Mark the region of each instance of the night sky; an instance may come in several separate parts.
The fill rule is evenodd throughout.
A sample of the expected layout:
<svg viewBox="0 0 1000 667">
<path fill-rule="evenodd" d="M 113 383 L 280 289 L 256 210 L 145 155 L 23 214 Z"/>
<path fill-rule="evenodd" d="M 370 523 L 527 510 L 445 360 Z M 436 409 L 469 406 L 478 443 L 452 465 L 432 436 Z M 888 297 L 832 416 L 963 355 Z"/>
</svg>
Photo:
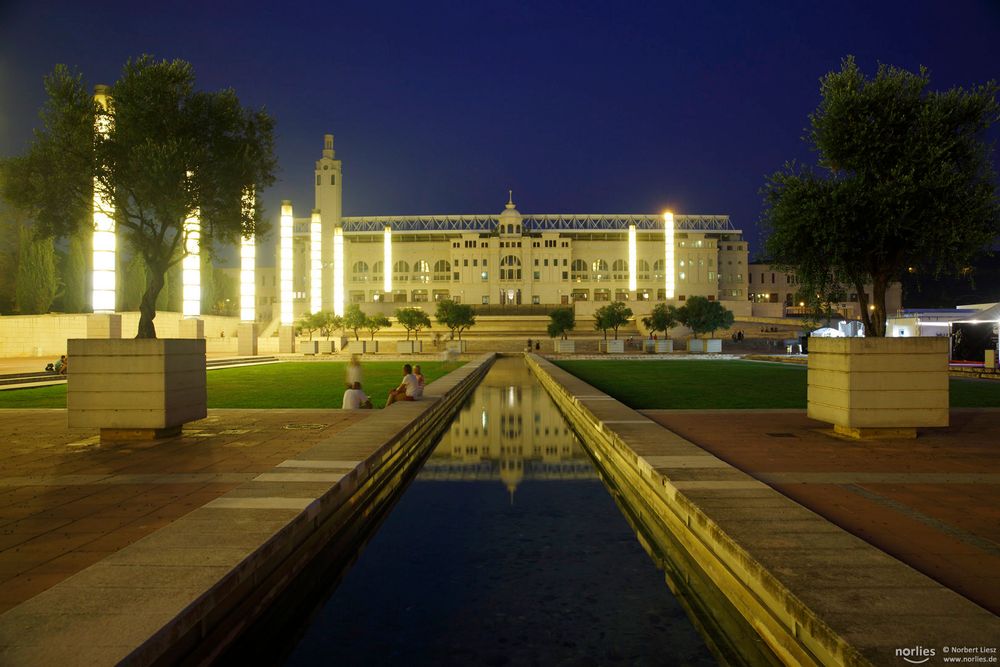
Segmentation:
<svg viewBox="0 0 1000 667">
<path fill-rule="evenodd" d="M 269 217 L 275 217 L 281 199 L 292 199 L 297 216 L 306 216 L 313 206 L 312 170 L 326 132 L 335 133 L 337 157 L 345 163 L 344 215 L 500 212 L 510 187 L 520 211 L 528 213 L 657 213 L 669 207 L 679 213 L 729 214 L 759 251 L 760 186 L 789 158 L 812 159 L 800 138 L 819 99 L 818 79 L 851 53 L 870 74 L 880 61 L 912 69 L 927 65 L 935 88 L 975 84 L 1000 76 L 1000 0 L 918 0 L 815 2 L 443 3 L 347 2 L 301 3 L 209 2 L 0 2 L 0 156 L 20 152 L 26 145 L 43 99 L 42 78 L 58 62 L 79 68 L 89 84 L 114 82 L 125 59 L 142 53 L 191 61 L 202 89 L 234 88 L 245 105 L 266 107 L 277 119 L 278 183 L 263 195 Z"/>
</svg>

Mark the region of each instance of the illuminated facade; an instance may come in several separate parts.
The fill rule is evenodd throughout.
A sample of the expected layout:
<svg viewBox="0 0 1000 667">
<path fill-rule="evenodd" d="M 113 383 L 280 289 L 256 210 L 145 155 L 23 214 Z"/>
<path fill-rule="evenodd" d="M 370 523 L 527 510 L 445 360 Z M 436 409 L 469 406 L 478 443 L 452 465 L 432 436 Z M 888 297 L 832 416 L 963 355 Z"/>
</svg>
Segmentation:
<svg viewBox="0 0 1000 667">
<path fill-rule="evenodd" d="M 555 305 L 619 301 L 646 302 L 667 301 L 681 305 L 687 297 L 696 295 L 727 302 L 731 310 L 747 303 L 747 243 L 725 215 L 622 214 L 614 215 L 544 215 L 519 213 L 511 195 L 500 214 L 416 216 L 342 216 L 342 162 L 335 159 L 332 135 L 327 135 L 315 172 L 316 204 L 320 220 L 320 278 L 316 280 L 312 218 L 295 218 L 292 230 L 292 275 L 288 283 L 282 270 L 281 283 L 289 285 L 296 320 L 320 303 L 323 310 L 341 311 L 346 304 L 422 305 L 447 298 L 466 303 L 504 306 L 526 304 Z M 320 284 L 320 295 L 311 293 L 312 284 Z M 260 309 L 269 305 L 258 300 Z"/>
</svg>

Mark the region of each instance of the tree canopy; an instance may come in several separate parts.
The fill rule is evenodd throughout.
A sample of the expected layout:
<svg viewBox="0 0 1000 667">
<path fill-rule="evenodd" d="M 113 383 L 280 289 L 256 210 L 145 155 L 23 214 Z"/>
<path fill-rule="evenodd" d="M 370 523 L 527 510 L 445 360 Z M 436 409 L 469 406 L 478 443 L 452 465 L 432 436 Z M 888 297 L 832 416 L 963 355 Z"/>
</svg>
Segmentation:
<svg viewBox="0 0 1000 667">
<path fill-rule="evenodd" d="M 360 305 L 356 303 L 352 303 L 346 307 L 342 322 L 343 329 L 353 331 L 356 340 L 359 340 L 359 330 L 365 328 L 367 320 L 366 314 L 361 310 Z"/>
<path fill-rule="evenodd" d="M 561 307 L 550 312 L 550 322 L 547 328 L 548 335 L 552 338 L 560 337 L 563 339 L 567 339 L 567 333 L 575 328 L 575 310 L 571 307 Z"/>
<path fill-rule="evenodd" d="M 451 333 L 451 338 L 455 338 L 456 333 L 460 341 L 462 331 L 475 325 L 474 311 L 470 305 L 458 303 L 452 300 L 446 299 L 438 302 L 435 315 L 437 322 L 447 327 Z"/>
<path fill-rule="evenodd" d="M 649 331 L 667 333 L 679 323 L 679 315 L 678 310 L 675 306 L 662 303 L 658 303 L 652 310 L 650 315 L 642 319 L 643 323 Z"/>
<path fill-rule="evenodd" d="M 395 314 L 398 321 L 404 328 L 407 332 L 407 340 L 409 340 L 410 332 L 414 333 L 415 340 L 418 340 L 420 329 L 431 327 L 431 321 L 429 315 L 421 309 L 417 308 L 401 308 L 396 310 Z"/>
<path fill-rule="evenodd" d="M 767 252 L 778 266 L 795 271 L 800 281 L 823 301 L 829 301 L 827 294 L 841 285 L 850 285 L 857 293 L 866 333 L 884 336 L 886 288 L 912 268 L 937 274 L 959 270 L 1000 235 L 1000 206 L 997 199 L 991 147 L 985 140 L 985 131 L 1000 118 L 995 81 L 968 90 L 928 91 L 930 76 L 925 68 L 915 73 L 882 64 L 873 79 L 867 78 L 850 56 L 838 71 L 827 74 L 821 81 L 822 102 L 812 115 L 806 140 L 819 156 L 816 168 L 790 163 L 769 178 L 763 190 L 765 205 L 763 223 L 768 235 Z M 871 301 L 865 287 L 871 285 Z"/>
<path fill-rule="evenodd" d="M 632 310 L 626 306 L 625 302 L 616 301 L 597 309 L 594 314 L 595 320 L 595 328 L 603 332 L 606 340 L 607 338 L 607 329 L 613 330 L 615 339 L 617 339 L 618 329 L 623 325 L 627 323 L 629 318 L 633 315 Z"/>
<path fill-rule="evenodd" d="M 164 275 L 186 255 L 185 220 L 196 213 L 200 216 L 202 252 L 211 250 L 213 243 L 229 243 L 266 231 L 256 194 L 274 182 L 273 120 L 265 111 L 244 109 L 233 91 L 197 92 L 192 67 L 184 61 L 158 61 L 144 55 L 125 64 L 120 79 L 110 87 L 107 107 L 96 102 L 80 75 L 59 64 L 44 82 L 48 99 L 41 112 L 42 124 L 26 154 L 0 163 L 4 196 L 30 213 L 43 235 L 60 237 L 73 233 L 80 220 L 90 219 L 96 189 L 110 200 L 119 234 L 146 263 L 148 279 L 140 307 L 138 338 L 155 338 L 156 299 L 164 285 Z"/>
<path fill-rule="evenodd" d="M 365 327 L 369 332 L 371 336 L 371 340 L 374 341 L 375 333 L 380 330 L 391 326 L 391 322 L 385 315 L 378 313 L 365 318 Z"/>
<path fill-rule="evenodd" d="M 734 314 L 717 301 L 711 301 L 702 296 L 692 296 L 687 299 L 685 305 L 677 310 L 678 321 L 690 328 L 695 335 L 715 332 L 716 330 L 730 327 L 734 321 Z"/>
</svg>

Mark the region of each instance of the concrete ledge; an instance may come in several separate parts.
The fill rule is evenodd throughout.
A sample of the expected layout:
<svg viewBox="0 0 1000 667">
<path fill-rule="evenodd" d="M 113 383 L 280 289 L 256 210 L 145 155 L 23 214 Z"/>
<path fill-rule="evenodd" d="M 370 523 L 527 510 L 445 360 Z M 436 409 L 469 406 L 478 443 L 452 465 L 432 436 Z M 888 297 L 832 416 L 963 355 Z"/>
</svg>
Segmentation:
<svg viewBox="0 0 1000 667">
<path fill-rule="evenodd" d="M 702 628 L 721 659 L 728 660 L 726 651 L 753 651 L 755 640 L 768 646 L 770 659 L 794 665 L 879 665 L 899 662 L 895 650 L 918 646 L 980 646 L 987 637 L 1000 636 L 1000 620 L 987 611 L 773 490 L 538 356 L 528 355 L 529 364 L 593 455 L 606 481 L 621 492 L 621 506 L 653 558 L 661 565 L 672 588 Z M 712 635 L 736 639 L 713 644 Z"/>
<path fill-rule="evenodd" d="M 122 663 L 137 665 L 211 662 L 270 608 L 275 599 L 297 584 L 295 577 L 312 565 L 330 544 L 354 547 L 393 504 L 401 482 L 427 455 L 437 433 L 444 428 L 491 365 L 495 354 L 480 357 L 426 387 L 423 400 L 396 404 L 356 424 L 165 527 L 71 577 L 0 616 L 0 664 L 32 665 L 73 664 L 106 665 Z M 349 561 L 356 551 L 337 554 Z"/>
</svg>

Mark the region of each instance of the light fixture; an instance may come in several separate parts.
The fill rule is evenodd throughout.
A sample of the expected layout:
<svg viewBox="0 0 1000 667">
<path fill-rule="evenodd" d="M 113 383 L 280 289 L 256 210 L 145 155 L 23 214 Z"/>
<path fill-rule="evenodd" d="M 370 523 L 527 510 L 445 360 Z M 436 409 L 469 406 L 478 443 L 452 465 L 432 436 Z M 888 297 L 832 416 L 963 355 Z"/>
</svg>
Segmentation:
<svg viewBox="0 0 1000 667">
<path fill-rule="evenodd" d="M 665 283 L 666 299 L 673 299 L 675 294 L 674 240 L 675 230 L 674 216 L 672 212 L 668 211 L 663 214 L 664 219 L 665 241 Z"/>
<path fill-rule="evenodd" d="M 314 209 L 311 216 L 310 233 L 310 265 L 311 265 L 310 294 L 311 300 L 310 313 L 319 313 L 322 309 L 322 225 L 319 209 Z"/>
<path fill-rule="evenodd" d="M 255 236 L 251 235 L 241 239 L 240 256 L 240 316 L 242 321 L 252 322 L 256 320 L 255 309 L 255 267 L 256 261 Z M 244 214 L 252 216 L 255 206 L 255 196 L 252 188 L 245 193 L 243 202 Z"/>
<path fill-rule="evenodd" d="M 281 206 L 279 249 L 280 255 L 279 267 L 280 273 L 280 324 L 284 326 L 290 326 L 294 323 L 293 300 L 293 209 L 290 201 L 284 199 Z"/>
<path fill-rule="evenodd" d="M 182 313 L 185 318 L 195 318 L 201 315 L 201 302 L 200 227 L 200 208 L 195 207 L 183 223 L 184 244 L 186 253 L 182 261 Z M 191 179 L 193 173 L 187 172 L 187 178 Z"/>
<path fill-rule="evenodd" d="M 114 218 L 115 211 L 112 199 L 95 176 L 94 181 L 92 211 L 94 232 L 92 242 L 93 268 L 91 305 L 94 313 L 114 313 L 116 308 L 116 230 Z M 112 120 L 109 114 L 99 114 L 95 122 L 95 131 L 98 136 L 107 138 L 112 127 Z M 103 110 L 107 112 L 109 105 L 109 86 L 96 86 L 94 98 Z"/>
<path fill-rule="evenodd" d="M 634 293 L 637 289 L 637 247 L 636 228 L 634 224 L 630 224 L 628 228 L 628 259 L 629 281 L 629 290 Z"/>
<path fill-rule="evenodd" d="M 333 245 L 334 261 L 333 289 L 334 291 L 334 311 L 335 315 L 342 316 L 344 313 L 344 299 L 345 295 L 344 284 L 345 267 L 344 266 L 344 240 L 342 227 L 338 226 L 334 229 Z"/>
<path fill-rule="evenodd" d="M 390 225 L 384 226 L 384 283 L 383 290 L 385 294 L 391 294 L 392 290 L 392 240 L 391 242 L 392 231 Z"/>
</svg>

